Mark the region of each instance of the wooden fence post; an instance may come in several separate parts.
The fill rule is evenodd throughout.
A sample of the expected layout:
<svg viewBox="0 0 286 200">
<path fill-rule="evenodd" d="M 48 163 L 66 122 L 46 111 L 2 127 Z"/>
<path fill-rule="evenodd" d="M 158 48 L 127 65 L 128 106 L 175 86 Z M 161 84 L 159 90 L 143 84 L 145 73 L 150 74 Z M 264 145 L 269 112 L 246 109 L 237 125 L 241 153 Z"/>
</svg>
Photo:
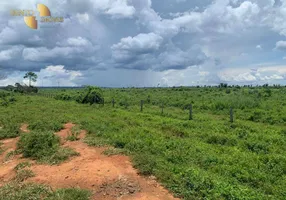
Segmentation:
<svg viewBox="0 0 286 200">
<path fill-rule="evenodd" d="M 192 104 L 190 104 L 189 116 L 189 120 L 192 120 L 193 118 L 192 108 Z"/>
<path fill-rule="evenodd" d="M 143 112 L 143 100 L 141 100 L 141 112 Z"/>
<path fill-rule="evenodd" d="M 164 110 L 164 104 L 162 102 L 161 109 L 161 113 L 163 116 Z"/>
<path fill-rule="evenodd" d="M 113 97 L 112 101 L 112 105 L 114 109 L 114 107 L 115 101 Z"/>
<path fill-rule="evenodd" d="M 103 97 L 103 107 L 105 103 L 105 99 Z"/>
<path fill-rule="evenodd" d="M 230 122 L 233 123 L 234 121 L 233 112 L 233 108 L 231 106 L 230 111 Z"/>
</svg>

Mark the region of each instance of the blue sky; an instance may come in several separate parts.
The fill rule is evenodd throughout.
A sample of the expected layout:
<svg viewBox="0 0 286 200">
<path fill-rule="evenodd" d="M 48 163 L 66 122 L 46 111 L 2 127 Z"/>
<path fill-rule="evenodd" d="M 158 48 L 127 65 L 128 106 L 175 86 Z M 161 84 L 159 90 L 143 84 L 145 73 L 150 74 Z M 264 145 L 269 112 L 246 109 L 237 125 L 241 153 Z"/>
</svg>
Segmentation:
<svg viewBox="0 0 286 200">
<path fill-rule="evenodd" d="M 28 0 L 11 0 L 0 2 L 0 85 L 14 84 L 15 82 L 26 83 L 22 78 L 26 71 L 35 71 L 39 77 L 36 85 L 53 86 L 59 85 L 74 86 L 89 84 L 93 85 L 113 87 L 144 86 L 156 86 L 205 85 L 214 85 L 224 82 L 231 84 L 286 84 L 286 0 L 280 0 L 175 0 L 44 0 L 40 1 Z M 42 3 L 49 7 L 53 16 L 65 16 L 64 22 L 45 28 L 39 23 L 40 28 L 36 30 L 30 29 L 25 25 L 23 17 L 10 17 L 10 9 L 36 9 L 37 3 Z"/>
</svg>

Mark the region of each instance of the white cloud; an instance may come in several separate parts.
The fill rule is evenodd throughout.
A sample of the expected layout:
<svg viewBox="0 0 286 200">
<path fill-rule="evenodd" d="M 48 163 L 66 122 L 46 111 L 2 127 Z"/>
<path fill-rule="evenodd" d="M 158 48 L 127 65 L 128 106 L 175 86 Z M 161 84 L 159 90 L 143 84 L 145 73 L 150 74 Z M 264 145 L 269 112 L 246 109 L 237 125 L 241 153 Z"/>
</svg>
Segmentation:
<svg viewBox="0 0 286 200">
<path fill-rule="evenodd" d="M 267 67 L 259 67 L 255 69 L 241 68 L 233 68 L 225 69 L 219 72 L 218 74 L 221 80 L 224 81 L 235 83 L 248 83 L 246 82 L 255 83 L 261 83 L 270 82 L 270 83 L 277 80 L 285 80 L 286 78 L 286 66 L 269 66 Z"/>
<path fill-rule="evenodd" d="M 99 11 L 112 16 L 114 18 L 129 18 L 133 16 L 135 12 L 135 8 L 131 5 L 130 6 L 129 0 L 94 0 L 93 3 L 94 8 Z"/>
<path fill-rule="evenodd" d="M 148 52 L 153 50 L 157 50 L 160 46 L 161 42 L 162 44 L 163 39 L 162 37 L 156 34 L 152 33 L 147 33 L 149 34 L 140 34 L 134 37 L 132 37 L 122 38 L 120 42 L 119 43 L 112 46 L 111 48 L 114 50 L 119 50 L 117 49 L 124 50 L 128 50 L 138 52 Z"/>
<path fill-rule="evenodd" d="M 76 16 L 78 19 L 80 23 L 80 24 L 87 23 L 89 20 L 89 14 L 87 13 L 82 14 L 78 13 L 77 12 Z"/>
<path fill-rule="evenodd" d="M 278 41 L 276 44 L 276 45 L 275 49 L 282 50 L 286 50 L 286 41 Z"/>
<path fill-rule="evenodd" d="M 233 68 L 236 73 L 220 72 L 228 66 L 246 66 L 262 62 L 282 63 L 283 51 L 270 51 L 270 45 L 276 45 L 276 49 L 286 50 L 286 42 L 278 35 L 286 36 L 286 1 L 262 0 L 226 0 L 202 1 L 168 0 L 163 7 L 157 2 L 149 0 L 68 0 L 44 0 L 40 2 L 47 5 L 55 15 L 66 16 L 65 22 L 51 28 L 40 28 L 35 31 L 26 27 L 21 17 L 11 17 L 6 15 L 8 10 L 18 8 L 22 9 L 35 8 L 35 0 L 24 1 L 16 0 L 0 1 L 0 65 L 4 67 L 5 74 L 13 70 L 18 71 L 39 70 L 44 69 L 48 65 L 56 66 L 61 65 L 68 69 L 76 69 L 85 75 L 87 83 L 92 79 L 85 71 L 101 69 L 131 70 L 134 74 L 133 69 L 141 69 L 140 73 L 154 73 L 154 83 L 163 80 L 162 84 L 197 84 L 197 81 L 210 83 L 226 80 L 237 82 L 253 82 L 277 80 L 283 82 L 286 73 L 280 73 L 281 67 L 275 71 L 263 71 L 267 65 L 259 66 L 259 72 L 248 70 L 238 72 L 237 68 Z M 132 80 L 130 73 L 124 72 L 123 82 L 132 81 L 138 85 L 139 81 Z M 107 72 L 102 73 L 105 77 L 101 81 L 110 80 Z M 186 73 L 193 78 L 190 82 L 187 76 L 182 76 L 181 73 Z M 169 72 L 163 79 L 161 75 L 165 72 Z"/>
<path fill-rule="evenodd" d="M 58 82 L 61 86 L 77 86 L 77 81 L 82 77 L 82 73 L 79 71 L 67 70 L 62 66 L 48 66 L 45 68 L 40 70 L 40 72 L 37 72 L 38 78 L 36 83 L 33 83 L 33 85 L 40 86 L 44 85 L 45 86 L 58 86 Z M 24 79 L 23 77 L 25 73 L 21 72 L 17 71 L 19 72 L 13 72 L 9 77 L 2 80 L 0 80 L 0 85 L 13 85 L 18 82 L 19 83 L 29 85 L 28 80 Z"/>
<path fill-rule="evenodd" d="M 68 44 L 72 46 L 86 46 L 90 45 L 90 42 L 87 40 L 81 37 L 76 37 L 78 38 L 69 38 L 67 41 Z"/>
</svg>

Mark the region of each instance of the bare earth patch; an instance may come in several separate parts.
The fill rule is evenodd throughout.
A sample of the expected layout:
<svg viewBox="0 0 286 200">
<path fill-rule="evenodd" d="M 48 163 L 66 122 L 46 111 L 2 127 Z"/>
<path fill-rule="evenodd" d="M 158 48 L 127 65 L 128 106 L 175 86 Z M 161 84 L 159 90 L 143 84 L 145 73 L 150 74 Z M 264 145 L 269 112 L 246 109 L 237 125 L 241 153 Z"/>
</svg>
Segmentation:
<svg viewBox="0 0 286 200">
<path fill-rule="evenodd" d="M 85 136 L 86 132 L 82 131 L 79 136 L 80 140 L 71 142 L 66 140 L 74 124 L 69 123 L 66 124 L 64 129 L 57 133 L 55 133 L 61 137 L 61 144 L 65 147 L 70 147 L 80 154 L 80 156 L 76 156 L 61 164 L 52 166 L 46 165 L 33 164 L 30 168 L 36 175 L 26 181 L 31 182 L 49 185 L 53 188 L 70 188 L 77 187 L 83 189 L 87 189 L 91 190 L 93 194 L 92 199 L 102 199 L 111 200 L 115 199 L 130 200 L 169 200 L 176 199 L 165 189 L 157 183 L 154 177 L 145 178 L 138 175 L 137 171 L 133 168 L 129 157 L 121 155 L 106 156 L 101 153 L 108 148 L 99 148 L 91 147 L 81 141 Z M 15 175 L 14 167 L 21 162 L 27 161 L 27 159 L 23 159 L 18 155 L 14 157 L 9 162 L 4 162 L 6 154 L 12 150 L 16 150 L 16 146 L 18 138 L 0 141 L 4 144 L 1 145 L 5 152 L 0 157 L 0 186 L 11 180 Z M 27 126 L 22 126 L 21 130 L 27 132 Z"/>
</svg>

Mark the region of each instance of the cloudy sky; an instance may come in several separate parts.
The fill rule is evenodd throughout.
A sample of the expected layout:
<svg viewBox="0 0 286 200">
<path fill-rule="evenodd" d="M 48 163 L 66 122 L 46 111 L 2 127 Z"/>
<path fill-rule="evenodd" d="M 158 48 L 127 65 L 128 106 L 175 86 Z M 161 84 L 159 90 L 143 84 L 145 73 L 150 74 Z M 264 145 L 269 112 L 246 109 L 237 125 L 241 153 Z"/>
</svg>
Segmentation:
<svg viewBox="0 0 286 200">
<path fill-rule="evenodd" d="M 111 87 L 146 86 L 156 86 L 205 85 L 211 85 L 223 82 L 231 84 L 286 84 L 286 0 L 135 0 L 1 0 L 0 5 L 0 85 L 14 84 L 16 82 L 27 83 L 22 77 L 28 71 L 35 71 L 38 75 L 37 86 L 67 86 L 94 85 Z M 10 10 L 15 9 L 31 9 L 36 10 L 37 3 L 42 3 L 49 7 L 53 17 L 64 17 L 64 23 L 49 24 L 39 23 L 37 30 L 30 29 L 25 25 L 23 17 L 10 16 Z"/>
</svg>

